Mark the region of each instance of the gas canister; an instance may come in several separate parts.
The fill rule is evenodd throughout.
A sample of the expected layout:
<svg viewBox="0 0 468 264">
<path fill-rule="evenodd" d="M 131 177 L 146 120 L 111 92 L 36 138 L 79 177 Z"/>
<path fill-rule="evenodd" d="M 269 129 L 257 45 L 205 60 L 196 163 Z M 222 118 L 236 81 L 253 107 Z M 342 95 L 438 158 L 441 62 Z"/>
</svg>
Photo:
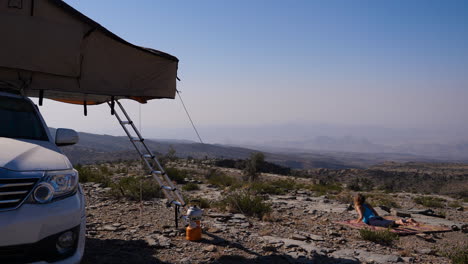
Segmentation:
<svg viewBox="0 0 468 264">
<path fill-rule="evenodd" d="M 186 229 L 186 239 L 192 241 L 197 241 L 202 239 L 201 219 L 202 217 L 203 211 L 195 205 L 188 208 L 187 215 L 188 225 Z"/>
</svg>

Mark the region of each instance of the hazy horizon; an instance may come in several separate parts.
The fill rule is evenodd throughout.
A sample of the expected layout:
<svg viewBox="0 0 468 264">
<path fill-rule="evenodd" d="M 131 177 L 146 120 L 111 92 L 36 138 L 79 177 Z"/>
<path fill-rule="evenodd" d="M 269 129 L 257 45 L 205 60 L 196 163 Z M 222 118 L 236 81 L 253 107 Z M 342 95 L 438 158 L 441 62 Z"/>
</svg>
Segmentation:
<svg viewBox="0 0 468 264">
<path fill-rule="evenodd" d="M 66 0 L 67 3 L 130 42 L 164 51 L 180 58 L 178 87 L 204 140 L 213 143 L 264 143 L 269 141 L 308 140 L 321 136 L 340 138 L 348 136 L 365 139 L 378 144 L 434 143 L 450 143 L 467 140 L 468 116 L 468 3 L 461 1 L 398 1 L 386 2 L 366 1 L 356 2 L 334 1 L 254 1 L 219 2 L 215 1 L 156 1 L 142 0 L 137 4 L 127 1 Z M 76 130 L 100 134 L 123 135 L 120 127 L 106 105 L 88 107 L 88 117 L 83 117 L 83 108 L 46 100 L 41 109 L 49 126 L 72 128 Z M 197 140 L 180 103 L 176 100 L 154 100 L 141 106 L 143 134 L 148 138 L 169 138 Z M 125 104 L 137 123 L 139 119 L 139 104 L 125 100 Z"/>
</svg>

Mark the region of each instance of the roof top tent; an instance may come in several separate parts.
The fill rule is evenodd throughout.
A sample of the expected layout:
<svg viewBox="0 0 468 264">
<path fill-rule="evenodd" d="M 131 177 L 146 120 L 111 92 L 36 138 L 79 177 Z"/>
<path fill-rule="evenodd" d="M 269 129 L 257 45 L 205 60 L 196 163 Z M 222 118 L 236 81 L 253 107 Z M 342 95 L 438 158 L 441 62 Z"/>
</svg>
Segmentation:
<svg viewBox="0 0 468 264">
<path fill-rule="evenodd" d="M 0 0 L 0 34 L 2 38 L 0 44 L 0 90 L 18 92 L 25 96 L 38 97 L 41 105 L 43 97 L 67 103 L 84 105 L 86 114 L 86 105 L 108 103 L 138 152 L 149 168 L 151 173 L 157 180 L 170 202 L 176 206 L 185 206 L 182 197 L 167 176 L 152 152 L 148 148 L 140 134 L 117 99 L 131 99 L 145 104 L 150 99 L 175 98 L 178 61 L 176 57 L 153 49 L 140 47 L 127 42 L 76 10 L 61 0 Z M 115 101 L 122 111 L 122 118 L 117 114 L 114 109 Z"/>
</svg>

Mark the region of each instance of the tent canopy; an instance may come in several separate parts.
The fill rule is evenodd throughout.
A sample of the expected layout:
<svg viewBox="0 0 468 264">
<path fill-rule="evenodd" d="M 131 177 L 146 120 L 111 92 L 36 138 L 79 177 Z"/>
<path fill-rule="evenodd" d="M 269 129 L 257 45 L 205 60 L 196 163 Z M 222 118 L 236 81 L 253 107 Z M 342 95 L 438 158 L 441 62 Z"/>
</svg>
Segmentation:
<svg viewBox="0 0 468 264">
<path fill-rule="evenodd" d="M 20 90 L 24 95 L 37 97 L 41 94 L 46 98 L 77 104 L 99 104 L 114 99 L 128 98 L 144 103 L 149 99 L 175 98 L 178 58 L 163 52 L 130 44 L 60 0 L 0 0 L 0 33 L 2 37 L 0 43 L 0 90 Z"/>
</svg>

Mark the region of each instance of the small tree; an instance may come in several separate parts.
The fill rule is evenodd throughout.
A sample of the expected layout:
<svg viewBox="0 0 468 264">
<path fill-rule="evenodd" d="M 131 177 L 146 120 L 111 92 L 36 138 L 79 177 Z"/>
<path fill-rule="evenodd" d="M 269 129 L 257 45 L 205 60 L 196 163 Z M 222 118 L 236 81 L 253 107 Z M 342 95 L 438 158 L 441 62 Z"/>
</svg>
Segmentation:
<svg viewBox="0 0 468 264">
<path fill-rule="evenodd" d="M 174 145 L 170 145 L 168 151 L 166 155 L 166 157 L 169 161 L 173 161 L 177 160 L 176 151 L 174 147 L 172 146 Z"/>
<path fill-rule="evenodd" d="M 255 152 L 250 155 L 250 159 L 246 160 L 246 165 L 244 169 L 244 175 L 245 175 L 244 179 L 249 181 L 252 182 L 258 179 L 259 174 L 265 158 L 263 153 L 259 152 Z"/>
</svg>

